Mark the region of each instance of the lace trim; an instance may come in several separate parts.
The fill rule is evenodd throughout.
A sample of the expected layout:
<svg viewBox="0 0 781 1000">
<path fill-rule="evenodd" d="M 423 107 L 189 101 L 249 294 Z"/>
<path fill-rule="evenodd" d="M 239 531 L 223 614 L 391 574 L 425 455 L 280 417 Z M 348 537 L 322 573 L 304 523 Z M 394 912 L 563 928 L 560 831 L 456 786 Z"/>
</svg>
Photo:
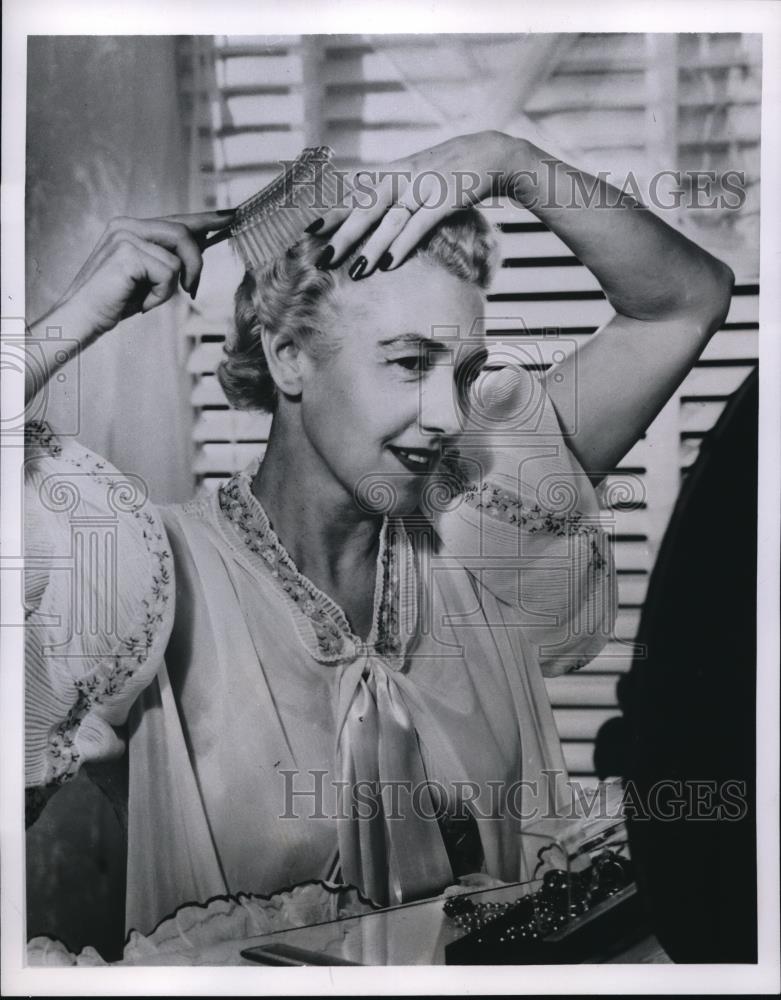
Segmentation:
<svg viewBox="0 0 781 1000">
<path fill-rule="evenodd" d="M 170 597 L 172 556 L 165 546 L 166 537 L 156 517 L 144 509 L 143 502 L 127 506 L 126 511 L 141 524 L 141 535 L 153 567 L 149 594 L 140 602 L 144 609 L 143 620 L 134 631 L 121 642 L 118 651 L 103 659 L 97 670 L 86 676 L 74 679 L 76 698 L 64 720 L 52 728 L 45 753 L 51 776 L 46 783 L 60 785 L 73 778 L 79 767 L 80 755 L 76 745 L 79 728 L 87 714 L 96 706 L 119 695 L 138 669 L 146 663 L 157 632 L 164 619 L 164 611 Z M 86 472 L 99 484 L 109 487 L 113 484 L 108 477 L 99 474 L 109 466 L 105 462 L 97 461 L 92 453 L 85 451 L 78 458 L 65 456 L 56 435 L 46 423 L 32 422 L 26 426 L 26 443 L 42 449 L 50 456 Z"/>
<path fill-rule="evenodd" d="M 401 524 L 385 518 L 382 526 L 377 566 L 373 620 L 370 635 L 365 642 L 353 633 L 345 612 L 298 569 L 274 530 L 264 509 L 252 491 L 251 485 L 260 463 L 258 459 L 218 489 L 218 505 L 233 531 L 242 540 L 244 551 L 251 554 L 256 564 L 275 579 L 293 606 L 298 622 L 305 622 L 308 627 L 298 632 L 311 654 L 321 661 L 332 662 L 342 659 L 354 659 L 362 648 L 370 648 L 378 655 L 393 659 L 403 659 L 405 647 L 401 626 L 402 619 L 408 621 L 416 615 L 416 607 L 412 599 L 414 588 L 402 588 L 400 566 L 405 564 L 408 574 L 413 568 L 413 556 L 409 539 Z"/>
</svg>

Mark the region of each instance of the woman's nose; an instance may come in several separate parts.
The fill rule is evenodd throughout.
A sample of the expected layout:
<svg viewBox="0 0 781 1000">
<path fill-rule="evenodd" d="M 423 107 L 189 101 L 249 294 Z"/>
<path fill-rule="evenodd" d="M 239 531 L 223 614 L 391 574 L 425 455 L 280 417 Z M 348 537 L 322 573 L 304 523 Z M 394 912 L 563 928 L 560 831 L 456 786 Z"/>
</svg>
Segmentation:
<svg viewBox="0 0 781 1000">
<path fill-rule="evenodd" d="M 463 413 L 459 401 L 458 391 L 452 367 L 445 365 L 439 365 L 430 373 L 423 386 L 420 399 L 420 430 L 427 433 L 434 433 L 444 436 L 454 436 L 462 430 Z"/>
</svg>

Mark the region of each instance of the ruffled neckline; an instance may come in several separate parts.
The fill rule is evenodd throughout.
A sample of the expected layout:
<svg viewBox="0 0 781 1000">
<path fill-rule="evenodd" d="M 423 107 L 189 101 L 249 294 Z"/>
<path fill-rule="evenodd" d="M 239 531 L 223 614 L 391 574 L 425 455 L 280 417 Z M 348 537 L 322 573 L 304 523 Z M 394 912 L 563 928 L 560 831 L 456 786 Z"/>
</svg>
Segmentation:
<svg viewBox="0 0 781 1000">
<path fill-rule="evenodd" d="M 261 458 L 257 458 L 218 489 L 216 499 L 223 533 L 234 548 L 240 551 L 252 568 L 273 581 L 283 591 L 290 607 L 299 637 L 313 657 L 321 662 L 332 663 L 350 661 L 367 651 L 380 656 L 395 670 L 403 666 L 409 640 L 414 636 L 417 619 L 417 588 L 414 551 L 402 520 L 383 516 L 376 567 L 373 613 L 370 633 L 366 640 L 355 634 L 343 609 L 300 571 L 276 533 L 264 508 L 252 490 L 252 484 L 260 466 Z"/>
</svg>

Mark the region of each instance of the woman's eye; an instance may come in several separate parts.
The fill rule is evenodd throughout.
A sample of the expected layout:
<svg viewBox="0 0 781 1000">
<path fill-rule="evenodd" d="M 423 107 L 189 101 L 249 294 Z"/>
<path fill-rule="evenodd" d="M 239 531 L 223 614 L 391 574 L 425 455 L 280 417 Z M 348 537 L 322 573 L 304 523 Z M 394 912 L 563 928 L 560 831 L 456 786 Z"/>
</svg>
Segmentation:
<svg viewBox="0 0 781 1000">
<path fill-rule="evenodd" d="M 416 371 L 421 372 L 426 370 L 426 366 L 425 359 L 419 355 L 415 355 L 394 359 L 393 363 L 397 364 L 409 371 Z"/>
</svg>

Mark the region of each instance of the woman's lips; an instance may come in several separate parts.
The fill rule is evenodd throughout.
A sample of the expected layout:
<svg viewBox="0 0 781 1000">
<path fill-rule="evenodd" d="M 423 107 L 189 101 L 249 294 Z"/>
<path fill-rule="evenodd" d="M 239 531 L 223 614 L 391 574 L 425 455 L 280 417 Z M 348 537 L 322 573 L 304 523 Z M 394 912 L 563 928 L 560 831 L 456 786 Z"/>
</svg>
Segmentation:
<svg viewBox="0 0 781 1000">
<path fill-rule="evenodd" d="M 410 471 L 420 473 L 429 472 L 434 466 L 439 456 L 439 451 L 430 449 L 405 448 L 388 446 L 390 450 L 402 465 Z"/>
</svg>

